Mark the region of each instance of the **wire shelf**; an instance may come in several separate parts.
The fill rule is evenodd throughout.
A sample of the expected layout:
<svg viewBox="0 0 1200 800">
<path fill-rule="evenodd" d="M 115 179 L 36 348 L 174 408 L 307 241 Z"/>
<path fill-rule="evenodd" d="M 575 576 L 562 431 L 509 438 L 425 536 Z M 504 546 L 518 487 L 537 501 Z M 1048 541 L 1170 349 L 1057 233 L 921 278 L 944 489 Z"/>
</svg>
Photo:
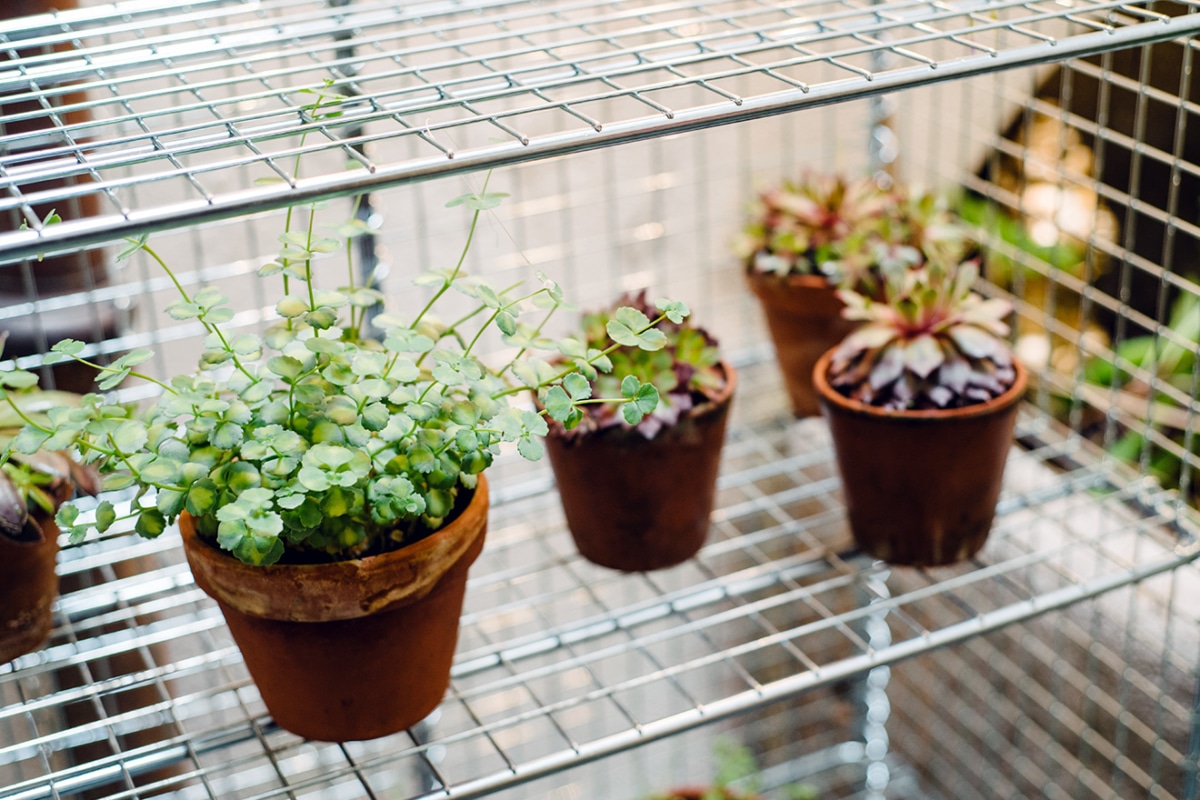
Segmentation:
<svg viewBox="0 0 1200 800">
<path fill-rule="evenodd" d="M 1112 472 L 1032 408 L 1024 410 L 1018 433 L 1026 447 L 1013 450 L 993 535 L 978 561 L 929 571 L 889 568 L 854 551 L 846 527 L 827 431 L 818 421 L 785 421 L 773 405 L 744 398 L 725 454 L 711 539 L 697 558 L 675 569 L 627 576 L 590 565 L 574 553 L 546 467 L 508 459 L 493 469 L 495 495 L 487 548 L 472 573 L 451 689 L 435 716 L 406 734 L 341 746 L 304 741 L 273 726 L 213 603 L 195 587 L 170 535 L 150 542 L 119 535 L 64 552 L 64 582 L 99 569 L 106 582 L 65 592 L 58 605 L 59 623 L 48 647 L 0 668 L 0 786 L 4 800 L 74 796 L 125 798 L 171 791 L 177 798 L 376 797 L 475 798 L 717 721 L 860 679 L 881 667 L 1010 626 L 1177 570 L 1200 555 L 1195 521 L 1172 494 Z"/>
<path fill-rule="evenodd" d="M 29 227 L 0 233 L 0 262 L 291 204 L 719 125 L 967 76 L 1187 36 L 1200 29 L 1200 16 L 1181 3 L 1173 17 L 1151 9 L 1152 3 L 1105 0 L 896 0 L 879 4 L 850 0 L 601 3 L 594 0 L 395 3 L 376 0 L 205 0 L 165 17 L 153 1 L 127 1 L 0 24 L 0 95 L 5 127 L 0 139 L 0 211 L 25 219 Z M 93 211 L 44 227 L 44 215 L 73 203 L 92 204 Z"/>
</svg>

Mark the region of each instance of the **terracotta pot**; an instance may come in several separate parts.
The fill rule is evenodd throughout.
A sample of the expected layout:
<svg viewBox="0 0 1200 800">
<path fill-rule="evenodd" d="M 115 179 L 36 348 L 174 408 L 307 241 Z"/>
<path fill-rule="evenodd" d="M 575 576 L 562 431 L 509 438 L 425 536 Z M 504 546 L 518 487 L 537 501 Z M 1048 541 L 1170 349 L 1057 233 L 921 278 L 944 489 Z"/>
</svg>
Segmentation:
<svg viewBox="0 0 1200 800">
<path fill-rule="evenodd" d="M 53 518 L 39 509 L 31 514 L 42 530 L 43 537 L 41 542 L 15 542 L 0 535 L 0 663 L 5 663 L 19 656 L 37 649 L 46 641 L 53 626 L 52 606 L 58 594 L 58 580 L 55 569 L 59 548 L 58 539 L 60 532 Z M 65 483 L 54 498 L 56 507 L 70 498 L 73 488 Z"/>
<path fill-rule="evenodd" d="M 628 572 L 665 568 L 686 561 L 703 546 L 708 530 L 728 412 L 737 381 L 736 373 L 730 365 L 722 364 L 727 383 L 718 399 L 690 410 L 673 426 L 663 429 L 651 440 L 634 430 L 617 426 L 568 438 L 560 426 L 552 425 L 546 443 L 567 522 L 580 553 L 592 563 Z"/>
<path fill-rule="evenodd" d="M 820 406 L 812 385 L 812 370 L 818 359 L 824 352 L 837 344 L 859 324 L 840 317 L 844 305 L 824 277 L 815 275 L 791 275 L 784 277 L 749 269 L 747 276 L 748 283 L 762 305 L 776 354 L 795 417 L 819 416 Z"/>
<path fill-rule="evenodd" d="M 487 484 L 481 475 L 478 487 L 466 509 L 455 520 L 427 538 L 396 551 L 377 556 L 328 564 L 256 567 L 244 564 L 196 536 L 193 519 L 183 514 L 179 519 L 186 555 L 197 584 L 218 603 L 267 708 L 280 726 L 306 738 L 328 741 L 367 740 L 406 729 L 423 719 L 439 705 L 448 685 L 469 568 L 483 547 L 489 506 Z"/>
<path fill-rule="evenodd" d="M 41 523 L 45 540 L 37 543 L 17 543 L 0 536 L 0 664 L 39 648 L 47 639 L 53 626 L 52 606 L 58 591 L 58 581 L 55 571 L 59 530 L 52 519 L 42 519 Z"/>
<path fill-rule="evenodd" d="M 968 559 L 981 549 L 991 528 L 1018 408 L 1027 382 L 1027 371 L 1017 362 L 1015 383 L 1004 394 L 986 403 L 948 410 L 890 411 L 853 401 L 831 388 L 826 377 L 832 350 L 817 362 L 813 378 L 833 439 L 851 529 L 861 549 L 873 557 L 899 565 L 936 566 Z"/>
</svg>

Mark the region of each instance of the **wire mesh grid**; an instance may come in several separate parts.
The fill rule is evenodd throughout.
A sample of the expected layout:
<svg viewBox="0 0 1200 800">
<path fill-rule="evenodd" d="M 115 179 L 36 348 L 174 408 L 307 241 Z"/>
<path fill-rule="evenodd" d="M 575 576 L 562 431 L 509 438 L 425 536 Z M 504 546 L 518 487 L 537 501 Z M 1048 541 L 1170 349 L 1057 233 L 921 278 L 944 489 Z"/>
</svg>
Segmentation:
<svg viewBox="0 0 1200 800">
<path fill-rule="evenodd" d="M 1045 434 L 1051 423 L 1036 413 L 1023 417 L 1022 436 L 1041 435 L 1048 443 L 1035 450 L 1016 450 L 991 543 L 979 561 L 953 569 L 892 571 L 855 553 L 845 528 L 830 447 L 822 425 L 780 422 L 774 395 L 769 403 L 745 403 L 726 455 L 713 537 L 695 561 L 666 572 L 624 576 L 580 560 L 566 532 L 544 468 L 499 469 L 487 553 L 472 575 L 451 689 L 435 717 L 410 732 L 369 742 L 335 745 L 307 742 L 272 726 L 213 603 L 197 591 L 169 541 L 140 542 L 121 535 L 69 552 L 64 579 L 100 569 L 108 580 L 64 595 L 59 624 L 47 648 L 0 669 L 0 726 L 7 731 L 0 753 L 1 797 L 137 797 L 169 792 L 178 797 L 476 797 L 751 710 L 808 697 L 803 715 L 793 709 L 791 739 L 815 753 L 855 739 L 844 707 L 847 681 L 907 656 L 975 637 L 1170 571 L 1196 556 L 1193 528 L 1140 479 L 1120 484 L 1079 446 Z M 1162 625 L 1179 631 L 1160 658 L 1181 676 L 1195 676 L 1189 657 L 1195 619 L 1179 597 Z M 1145 717 L 1147 725 L 1186 725 L 1189 711 L 1177 697 Z M 1178 775 L 1188 766 L 1176 743 L 1155 750 L 1159 774 Z M 159 566 L 123 579 L 120 566 L 149 558 Z M 1131 709 L 1124 697 L 1091 694 L 1091 703 Z M 1130 748 L 1101 754 L 1123 765 L 1137 756 Z M 1079 464 L 1069 471 L 1047 465 L 1065 457 Z"/>
<path fill-rule="evenodd" d="M 517 205 L 505 219 L 521 251 L 471 265 L 492 276 L 553 262 L 574 296 L 593 303 L 648 282 L 693 301 L 747 368 L 709 545 L 697 560 L 665 575 L 616 577 L 578 560 L 561 522 L 547 472 L 508 459 L 495 470 L 498 501 L 486 554 L 473 573 L 453 687 L 436 719 L 402 736 L 339 746 L 302 741 L 272 725 L 215 608 L 194 586 L 171 541 L 143 542 L 120 536 L 65 551 L 58 627 L 48 649 L 0 669 L 0 797 L 503 797 L 638 796 L 673 774 L 695 777 L 699 729 L 732 727 L 764 753 L 770 785 L 811 777 L 832 797 L 1197 797 L 1195 547 L 1192 531 L 1196 346 L 1185 305 L 1200 294 L 1189 268 L 1198 243 L 1192 116 L 1200 106 L 1189 77 L 1195 43 L 1183 40 L 907 92 L 894 112 L 903 173 L 986 201 L 975 222 L 989 246 L 987 291 L 1014 299 L 1024 357 L 1043 355 L 993 537 L 979 562 L 931 573 L 884 569 L 852 551 L 821 425 L 786 423 L 758 328 L 727 250 L 736 210 L 755 186 L 817 162 L 861 170 L 867 110 L 857 103 L 526 166 L 510 173 Z M 350 38 L 329 29 L 323 4 L 192 2 L 169 26 L 149 3 L 61 11 L 32 65 L 74 65 L 22 97 L 68 105 L 54 121 L 80 136 L 68 142 L 38 123 L 0 158 L 0 176 L 82 177 L 32 198 L 41 217 L 57 202 L 75 213 L 59 230 L 66 245 L 390 183 L 392 164 L 412 178 L 641 138 L 982 70 L 1098 49 L 1077 6 L 911 7 L 979 32 L 1005 14 L 1040 16 L 987 29 L 1010 47 L 993 57 L 956 41 L 937 67 L 883 69 L 865 56 L 888 54 L 910 30 L 882 15 L 869 28 L 826 32 L 844 63 L 873 71 L 874 79 L 792 49 L 765 68 L 766 38 L 737 53 L 754 64 L 724 83 L 702 69 L 739 19 L 778 33 L 814 6 L 556 6 L 489 5 L 478 13 L 405 6 L 412 42 L 398 39 L 394 6 L 354 2 Z M 34 330 L 21 365 L 35 367 L 67 316 L 99 358 L 150 343 L 183 360 L 197 347 L 198 331 L 158 320 L 170 286 L 147 262 L 97 269 L 112 254 L 102 250 L 6 266 L 0 323 Z M 272 250 L 271 220 L 236 221 L 169 234 L 168 247 L 194 251 L 181 280 L 224 285 L 242 304 L 233 324 L 252 330 L 271 316 L 254 257 Z M 381 229 L 385 246 L 419 264 L 439 263 L 457 231 L 423 208 L 440 183 L 377 196 L 397 230 Z M 1129 9 L 1086 5 L 1122 27 L 1106 44 L 1179 35 L 1188 18 L 1144 22 Z M 385 99 L 341 102 L 342 116 L 304 122 L 302 116 L 327 76 L 343 94 Z M 518 130 L 504 114 L 521 110 L 514 86 L 546 76 L 537 124 Z M 16 231 L 0 238 L 10 259 L 45 246 Z M 774 86 L 772 70 L 796 78 L 801 68 L 821 71 L 808 88 Z M 258 185 L 291 169 L 298 152 L 311 179 Z M 346 138 L 373 146 L 343 174 Z M 404 103 L 417 96 L 437 107 L 418 122 Z M 56 286 L 58 265 L 84 275 L 82 286 Z M 1065 39 L 1024 46 L 1027 29 Z M 603 131 L 564 110 L 585 104 Z M 862 9 L 839 4 L 832 18 L 853 21 Z M 136 211 L 114 228 L 115 200 Z M 523 32 L 510 42 L 497 26 L 521 23 Z M 486 86 L 519 75 L 493 99 Z M 393 259 L 400 284 L 413 267 Z M 43 147 L 66 158 L 46 167 Z M 659 78 L 665 59 L 683 73 Z"/>
<path fill-rule="evenodd" d="M 1200 26 L 1192 14 L 1173 16 L 1144 4 L 1093 0 L 1059 2 L 803 2 L 642 3 L 625 7 L 578 1 L 551 5 L 498 2 L 468 4 L 227 0 L 194 4 L 165 23 L 154 4 L 128 2 L 7 22 L 0 29 L 7 60 L 0 76 L 7 125 L 0 143 L 0 210 L 24 219 L 29 227 L 0 235 L 0 257 L 19 258 L 127 235 L 407 181 L 700 128 L 915 85 L 1184 35 Z M 89 214 L 44 227 L 45 213 L 73 202 L 90 205 Z M 154 184 L 163 202 L 134 202 L 129 189 Z M 250 187 L 235 171 L 250 170 Z"/>
</svg>

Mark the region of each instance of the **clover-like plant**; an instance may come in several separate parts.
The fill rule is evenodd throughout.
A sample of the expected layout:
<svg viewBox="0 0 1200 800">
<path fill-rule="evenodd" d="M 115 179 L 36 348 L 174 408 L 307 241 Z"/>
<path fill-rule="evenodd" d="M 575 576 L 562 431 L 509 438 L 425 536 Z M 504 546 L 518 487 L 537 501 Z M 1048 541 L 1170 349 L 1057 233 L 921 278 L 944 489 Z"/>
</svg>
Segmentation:
<svg viewBox="0 0 1200 800">
<path fill-rule="evenodd" d="M 450 202 L 473 211 L 467 241 L 455 266 L 420 274 L 414 282 L 431 290 L 430 299 L 415 316 L 380 313 L 368 329 L 366 310 L 383 298 L 377 288 L 355 284 L 353 264 L 343 287 L 319 290 L 313 273 L 348 242 L 318 233 L 315 208 L 290 210 L 278 256 L 260 269 L 262 276 L 277 276 L 282 290 L 274 307 L 280 319 L 260 334 L 228 331 L 233 312 L 225 295 L 211 286 L 189 293 L 145 237 L 130 241 L 123 255 L 143 250 L 175 284 L 179 297 L 166 311 L 175 320 L 195 320 L 207 333 L 197 370 L 161 381 L 137 370 L 152 352 L 138 349 L 105 366 L 90 362 L 80 341 L 56 343 L 45 363 L 71 358 L 97 368 L 101 393 L 130 378 L 153 382 L 162 393 L 146 411 L 111 402 L 103 393 L 85 394 L 78 407 L 48 409 L 45 421 L 24 413 L 9 395 L 10 407 L 27 423 L 12 447 L 18 453 L 75 448 L 103 474 L 104 489 L 132 489 L 130 512 L 119 515 L 112 502 L 103 500 L 90 520 L 68 504 L 57 513 L 60 525 L 76 540 L 128 517 L 142 536 L 157 536 L 185 510 L 195 518 L 197 533 L 251 564 L 349 559 L 400 547 L 434 531 L 455 513 L 506 442 L 530 460 L 541 456 L 548 415 L 564 421 L 578 418 L 591 397 L 589 379 L 610 366 L 609 356 L 627 342 L 656 347 L 655 325 L 680 311 L 671 304 L 654 320 L 625 315 L 616 344 L 549 339 L 541 330 L 564 301 L 560 287 L 539 272 L 536 288 L 496 287 L 463 271 L 463 265 L 481 214 L 502 200 L 484 188 Z M 612 400 L 650 414 L 658 404 L 655 387 L 632 378 Z M 494 328 L 511 349 L 506 363 L 492 364 L 479 354 L 484 335 Z M 473 306 L 449 323 L 433 316 L 451 289 L 468 296 Z M 562 386 L 543 412 L 509 404 L 510 399 Z M 31 381 L 31 374 L 12 370 L 4 379 L 9 387 Z M 538 351 L 554 351 L 561 363 L 533 356 Z M 341 234 L 356 235 L 353 224 Z"/>
<path fill-rule="evenodd" d="M 1000 298 L 985 299 L 971 291 L 979 270 L 973 261 L 948 269 L 932 261 L 917 270 L 893 269 L 886 272 L 886 300 L 880 301 L 845 289 L 838 293 L 845 304 L 844 317 L 865 322 L 835 349 L 827 374 L 831 386 L 846 396 L 869 405 L 898 410 L 962 407 L 987 401 L 1005 392 L 1015 381 L 1015 370 L 1007 339 L 1009 328 L 1004 319 L 1011 311 L 1011 304 Z"/>
<path fill-rule="evenodd" d="M 715 339 L 707 331 L 688 322 L 689 309 L 682 303 L 659 299 L 652 308 L 645 292 L 624 296 L 612 308 L 584 315 L 582 326 L 586 347 L 593 352 L 612 340 L 621 346 L 607 349 L 607 369 L 586 371 L 543 393 L 540 399 L 545 407 L 557 412 L 568 400 L 575 399 L 575 411 L 567 415 L 564 426 L 572 436 L 615 425 L 634 427 L 647 438 L 653 438 L 663 427 L 673 425 L 684 412 L 717 395 L 725 383 Z M 571 397 L 572 390 L 581 396 L 591 391 L 596 398 L 582 400 Z M 552 414 L 557 420 L 562 414 Z"/>
</svg>

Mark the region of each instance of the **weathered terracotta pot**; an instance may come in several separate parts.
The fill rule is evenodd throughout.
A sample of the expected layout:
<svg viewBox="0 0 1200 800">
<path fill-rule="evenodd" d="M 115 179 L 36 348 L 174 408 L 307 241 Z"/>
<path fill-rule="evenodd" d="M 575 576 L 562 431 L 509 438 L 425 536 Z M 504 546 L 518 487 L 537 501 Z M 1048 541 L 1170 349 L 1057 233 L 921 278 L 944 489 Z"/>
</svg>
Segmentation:
<svg viewBox="0 0 1200 800">
<path fill-rule="evenodd" d="M 29 513 L 42 530 L 42 542 L 15 542 L 0 535 L 0 663 L 5 663 L 19 656 L 37 649 L 46 641 L 53 626 L 52 606 L 58 594 L 58 581 L 56 570 L 60 531 L 52 515 L 47 515 L 40 508 Z M 74 491 L 69 482 L 63 482 L 53 495 L 55 509 L 70 499 Z"/>
<path fill-rule="evenodd" d="M 281 727 L 312 740 L 339 741 L 370 739 L 403 730 L 422 720 L 438 706 L 448 685 L 469 568 L 484 545 L 489 501 L 486 482 L 481 475 L 475 495 L 460 516 L 431 536 L 399 550 L 377 556 L 329 564 L 248 566 L 197 537 L 191 517 L 179 518 L 186 554 L 198 586 L 217 601 L 269 712 Z"/>
<path fill-rule="evenodd" d="M 0 664 L 39 648 L 47 639 L 53 626 L 52 605 L 58 593 L 58 581 L 55 570 L 59 546 L 58 542 L 59 530 L 53 519 L 40 513 L 36 515 L 43 532 L 43 541 L 34 543 L 24 542 L 18 543 L 0 535 Z"/>
<path fill-rule="evenodd" d="M 826 377 L 832 350 L 819 359 L 812 375 L 833 439 L 851 529 L 861 549 L 873 557 L 899 565 L 936 566 L 968 559 L 981 549 L 990 530 L 1001 487 L 1007 453 L 1011 446 L 1018 405 L 1026 387 L 1027 371 L 1016 362 L 1016 379 L 1008 391 L 991 401 L 958 409 L 922 411 L 889 411 L 850 400 L 832 388 Z"/>
<path fill-rule="evenodd" d="M 815 416 L 821 413 L 817 396 L 812 387 L 812 370 L 820 356 L 843 339 L 859 325 L 841 317 L 844 305 L 826 279 L 816 275 L 790 275 L 786 277 L 751 270 L 747 272 L 748 283 L 762 305 L 795 417 Z"/>
<path fill-rule="evenodd" d="M 567 437 L 559 426 L 552 425 L 546 443 L 567 522 L 580 553 L 592 563 L 628 572 L 665 568 L 686 561 L 703 546 L 708 530 L 727 418 L 738 376 L 730 365 L 722 364 L 727 383 L 717 400 L 697 406 L 651 440 L 634 430 L 616 426 L 579 436 Z"/>
</svg>

